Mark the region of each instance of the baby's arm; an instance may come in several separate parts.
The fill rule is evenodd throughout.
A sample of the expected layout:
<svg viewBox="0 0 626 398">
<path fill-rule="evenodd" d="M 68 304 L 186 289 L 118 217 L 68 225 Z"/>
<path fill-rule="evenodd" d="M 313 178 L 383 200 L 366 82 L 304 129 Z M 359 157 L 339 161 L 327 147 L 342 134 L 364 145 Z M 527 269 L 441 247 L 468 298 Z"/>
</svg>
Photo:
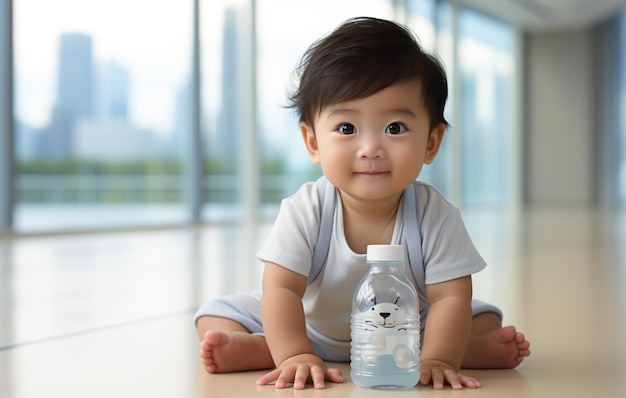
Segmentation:
<svg viewBox="0 0 626 398">
<path fill-rule="evenodd" d="M 282 388 L 292 382 L 295 389 L 303 389 L 308 379 L 312 381 L 315 388 L 324 388 L 324 380 L 335 382 L 343 382 L 342 374 L 336 369 L 328 369 L 323 361 L 318 357 L 314 353 L 306 332 L 304 313 L 301 299 L 307 287 L 307 278 L 276 264 L 268 262 L 265 266 L 263 281 L 263 293 L 261 303 L 263 325 L 266 341 L 277 369 L 260 378 L 257 383 L 263 385 L 274 382 L 277 388 Z"/>
<path fill-rule="evenodd" d="M 423 385 L 432 383 L 435 389 L 441 389 L 446 381 L 455 389 L 481 387 L 477 381 L 458 372 L 460 368 L 469 339 L 472 325 L 472 312 L 471 308 L 472 292 L 471 275 L 461 278 L 437 284 L 427 285 L 426 292 L 430 307 L 425 327 L 424 343 L 421 352 L 421 376 L 420 381 Z"/>
</svg>

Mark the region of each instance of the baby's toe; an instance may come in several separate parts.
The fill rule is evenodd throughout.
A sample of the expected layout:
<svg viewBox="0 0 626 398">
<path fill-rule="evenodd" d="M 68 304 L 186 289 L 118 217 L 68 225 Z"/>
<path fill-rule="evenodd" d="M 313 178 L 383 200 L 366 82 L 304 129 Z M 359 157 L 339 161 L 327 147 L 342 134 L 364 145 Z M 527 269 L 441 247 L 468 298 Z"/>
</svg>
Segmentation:
<svg viewBox="0 0 626 398">
<path fill-rule="evenodd" d="M 525 341 L 526 340 L 524 334 L 520 332 L 516 332 L 515 337 L 516 338 L 514 338 L 517 343 L 521 343 Z"/>
</svg>

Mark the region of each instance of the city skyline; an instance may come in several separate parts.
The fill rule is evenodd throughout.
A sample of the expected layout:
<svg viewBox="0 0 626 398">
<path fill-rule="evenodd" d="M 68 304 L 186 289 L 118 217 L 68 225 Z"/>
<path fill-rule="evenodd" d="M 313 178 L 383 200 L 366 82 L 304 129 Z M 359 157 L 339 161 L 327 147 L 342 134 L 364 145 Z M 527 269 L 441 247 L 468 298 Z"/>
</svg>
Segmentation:
<svg viewBox="0 0 626 398">
<path fill-rule="evenodd" d="M 18 133 L 16 142 L 18 159 L 67 159 L 71 158 L 108 161 L 137 160 L 159 157 L 172 158 L 180 157 L 182 146 L 191 127 L 189 110 L 191 105 L 190 81 L 185 80 L 170 97 L 169 112 L 173 114 L 171 126 L 161 126 L 160 130 L 140 126 L 131 119 L 134 75 L 116 58 L 95 58 L 94 40 L 90 35 L 80 32 L 62 32 L 59 37 L 56 61 L 55 95 L 49 110 L 48 123 L 40 127 L 33 126 L 18 116 L 16 127 Z M 219 84 L 215 88 L 220 94 L 220 101 L 208 105 L 215 110 L 209 110 L 203 126 L 206 156 L 222 158 L 224 171 L 234 172 L 237 167 L 236 161 L 238 121 L 237 110 L 240 102 L 238 86 L 238 17 L 235 9 L 225 8 L 221 48 L 222 65 Z M 18 83 L 17 92 L 21 89 Z"/>
<path fill-rule="evenodd" d="M 149 101 L 167 101 L 162 111 L 153 114 L 164 121 L 166 112 L 170 121 L 155 128 L 137 122 L 134 117 L 135 103 L 131 99 L 140 89 L 135 80 L 143 75 L 123 64 L 114 53 L 111 57 L 96 56 L 100 37 L 86 40 L 92 44 L 83 45 L 83 51 L 92 54 L 84 63 L 92 63 L 92 83 L 79 84 L 85 89 L 80 95 L 65 86 L 63 75 L 81 76 L 80 71 L 68 72 L 69 63 L 63 61 L 63 37 L 86 38 L 92 36 L 81 32 L 63 32 L 59 41 L 56 102 L 50 111 L 50 125 L 39 130 L 18 120 L 18 145 L 31 148 L 17 151 L 21 158 L 35 158 L 42 155 L 37 146 L 58 158 L 70 156 L 91 160 L 114 161 L 152 159 L 179 159 L 191 129 L 191 90 L 188 72 L 181 72 L 175 80 L 170 77 L 169 89 L 166 95 L 153 95 Z M 237 173 L 240 131 L 239 107 L 242 102 L 238 76 L 239 64 L 253 61 L 241 56 L 242 33 L 246 15 L 235 8 L 223 7 L 220 22 L 201 36 L 221 39 L 208 48 L 212 53 L 201 61 L 202 85 L 201 89 L 202 111 L 201 122 L 203 135 L 205 159 L 221 159 L 224 172 Z M 258 124 L 262 156 L 279 158 L 285 169 L 294 172 L 312 170 L 310 162 L 304 152 L 289 150 L 302 144 L 297 129 L 297 121 L 292 112 L 281 108 L 285 101 L 285 92 L 278 87 L 282 75 L 286 81 L 295 63 L 286 60 L 298 58 L 307 44 L 293 38 L 284 41 L 288 44 L 279 48 L 273 45 L 278 38 L 273 30 L 260 29 L 258 36 L 258 96 L 257 100 Z M 481 47 L 477 31 L 473 29 L 463 28 L 473 33 L 461 41 L 459 47 L 466 56 L 461 72 L 471 75 L 458 77 L 467 82 L 464 102 L 478 104 L 466 114 L 488 121 L 494 118 L 496 105 L 492 100 L 501 78 L 509 73 L 508 55 L 494 57 L 493 51 L 500 51 L 505 47 L 502 36 Z M 40 137 L 44 131 L 59 145 L 25 145 L 26 138 Z M 423 30 L 429 32 L 433 29 L 432 23 L 415 14 L 412 18 L 414 25 L 421 24 Z M 469 121 L 464 124 L 480 133 L 488 125 L 482 120 Z M 93 99 L 90 113 L 80 108 L 92 100 L 85 100 L 90 91 Z M 68 133 L 68 124 L 72 124 L 72 147 L 61 131 Z M 62 104 L 70 104 L 73 97 L 76 111 L 68 112 Z M 494 32 L 482 27 L 480 34 L 492 37 Z M 480 92 L 474 90 L 474 79 L 481 79 Z M 440 34 L 440 38 L 446 39 L 450 33 L 444 30 Z M 480 63 L 487 58 L 492 60 L 486 67 Z M 80 62 L 74 62 L 73 67 L 79 69 Z M 269 11 L 260 8 L 260 16 Z M 177 79 L 181 84 L 171 84 Z M 494 184 L 501 187 L 501 181 Z"/>
<path fill-rule="evenodd" d="M 85 158 L 99 160 L 137 157 L 149 147 L 153 134 L 147 130 L 133 127 L 128 121 L 131 77 L 128 71 L 116 60 L 106 60 L 103 65 L 96 64 L 93 54 L 93 41 L 91 36 L 83 33 L 62 33 L 59 38 L 56 81 L 56 95 L 50 110 L 49 123 L 41 128 L 30 127 L 23 120 L 18 120 L 18 155 L 24 158 L 65 159 L 74 158 Z M 135 135 L 140 135 L 139 139 L 133 139 Z M 105 145 L 109 142 L 116 146 Z"/>
</svg>

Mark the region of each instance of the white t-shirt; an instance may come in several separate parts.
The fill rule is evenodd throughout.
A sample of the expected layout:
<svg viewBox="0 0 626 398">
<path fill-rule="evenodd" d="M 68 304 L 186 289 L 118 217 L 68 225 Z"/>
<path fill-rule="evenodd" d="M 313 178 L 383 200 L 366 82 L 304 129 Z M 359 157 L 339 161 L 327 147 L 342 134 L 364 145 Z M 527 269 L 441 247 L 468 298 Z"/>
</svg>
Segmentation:
<svg viewBox="0 0 626 398">
<path fill-rule="evenodd" d="M 353 295 L 357 285 L 367 272 L 366 255 L 353 252 L 348 245 L 344 235 L 342 204 L 337 192 L 332 234 L 326 262 L 318 276 L 308 287 L 303 298 L 303 303 L 307 324 L 332 340 L 350 341 L 350 315 Z M 418 210 L 421 217 L 422 252 L 426 284 L 440 283 L 472 274 L 484 268 L 486 264 L 473 245 L 461 218 L 459 210 L 453 206 L 433 187 L 425 183 L 415 182 L 417 189 Z M 307 277 L 311 267 L 313 250 L 317 241 L 320 218 L 320 201 L 315 182 L 305 183 L 294 195 L 283 200 L 276 220 L 267 240 L 257 254 L 259 260 L 272 262 Z M 390 244 L 406 244 L 406 239 L 403 235 L 405 221 L 402 215 L 402 202 L 400 204 Z M 418 291 L 421 311 L 427 306 L 424 286 L 417 286 L 407 263 L 405 272 Z"/>
</svg>

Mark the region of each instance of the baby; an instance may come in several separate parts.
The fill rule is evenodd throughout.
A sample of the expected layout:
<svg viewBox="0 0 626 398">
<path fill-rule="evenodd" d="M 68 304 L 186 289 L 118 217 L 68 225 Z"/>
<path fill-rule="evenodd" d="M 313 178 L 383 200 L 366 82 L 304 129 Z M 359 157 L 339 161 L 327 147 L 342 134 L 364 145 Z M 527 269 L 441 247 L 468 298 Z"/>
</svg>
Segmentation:
<svg viewBox="0 0 626 398">
<path fill-rule="evenodd" d="M 202 364 L 209 373 L 269 369 L 256 383 L 301 389 L 310 382 L 317 388 L 324 388 L 325 381 L 343 382 L 339 369 L 327 367 L 326 362 L 350 361 L 350 317 L 352 296 L 357 284 L 367 271 L 365 252 L 369 244 L 407 244 L 406 226 L 419 221 L 422 278 L 414 278 L 409 267 L 405 270 L 418 291 L 422 321 L 421 382 L 442 390 L 445 383 L 456 389 L 481 387 L 477 380 L 460 372 L 460 368 L 515 368 L 530 354 L 530 343 L 512 326 L 502 327 L 501 314 L 497 308 L 472 299 L 472 274 L 484 268 L 485 263 L 471 242 L 457 209 L 444 199 L 432 186 L 416 181 L 424 164 L 431 164 L 437 155 L 448 124 L 443 115 L 448 92 L 445 72 L 437 60 L 422 50 L 415 37 L 407 28 L 393 22 L 372 18 L 356 18 L 347 21 L 326 37 L 313 44 L 304 55 L 299 68 L 299 86 L 290 99 L 300 118 L 300 131 L 312 163 L 320 165 L 324 175 L 320 181 L 306 183 L 292 196 L 284 200 L 270 235 L 258 255 L 265 265 L 261 290 L 233 295 L 206 303 L 197 312 L 196 325 L 200 340 Z M 319 232 L 322 184 L 328 184 L 335 197 L 330 242 L 322 269 L 313 280 L 308 279 Z M 419 217 L 412 219 L 403 211 L 404 201 L 416 201 Z M 411 199 L 405 193 L 408 188 L 417 192 Z"/>
</svg>

